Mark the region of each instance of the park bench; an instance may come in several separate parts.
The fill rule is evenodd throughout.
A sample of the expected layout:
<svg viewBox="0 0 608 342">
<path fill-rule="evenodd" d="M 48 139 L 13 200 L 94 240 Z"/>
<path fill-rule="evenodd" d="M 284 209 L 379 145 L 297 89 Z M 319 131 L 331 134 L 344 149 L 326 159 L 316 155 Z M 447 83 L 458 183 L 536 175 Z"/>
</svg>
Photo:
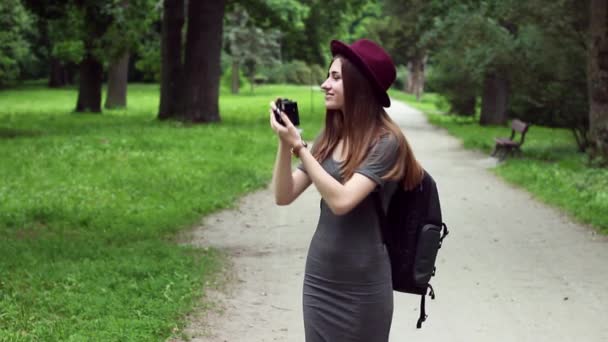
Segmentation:
<svg viewBox="0 0 608 342">
<path fill-rule="evenodd" d="M 495 147 L 492 156 L 496 156 L 502 161 L 508 156 L 516 154 L 521 154 L 521 147 L 524 142 L 525 136 L 531 124 L 529 124 L 517 119 L 513 119 L 511 125 L 511 136 L 508 138 L 495 138 Z M 515 141 L 515 137 L 518 132 L 521 135 L 519 141 Z"/>
</svg>

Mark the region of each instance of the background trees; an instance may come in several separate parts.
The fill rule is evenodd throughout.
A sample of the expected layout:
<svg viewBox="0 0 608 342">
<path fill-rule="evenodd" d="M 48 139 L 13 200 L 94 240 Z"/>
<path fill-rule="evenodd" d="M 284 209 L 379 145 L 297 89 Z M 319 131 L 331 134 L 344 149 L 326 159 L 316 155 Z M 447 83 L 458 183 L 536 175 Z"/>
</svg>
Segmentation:
<svg viewBox="0 0 608 342">
<path fill-rule="evenodd" d="M 608 1 L 604 0 L 590 0 L 590 11 L 591 21 L 590 25 L 591 37 L 589 51 L 589 78 L 590 120 L 591 128 L 590 126 L 591 153 L 592 157 L 600 159 L 601 164 L 608 165 Z"/>
<path fill-rule="evenodd" d="M 163 18 L 161 82 L 161 98 L 159 114 L 160 119 L 174 118 L 191 122 L 209 122 L 220 121 L 218 102 L 219 98 L 220 58 L 221 54 L 224 12 L 226 1 L 188 1 L 188 7 L 187 28 L 184 53 L 184 62 L 182 66 L 182 44 L 181 40 L 184 21 L 184 1 L 165 0 L 164 5 L 165 12 Z"/>
<path fill-rule="evenodd" d="M 31 52 L 30 44 L 26 38 L 33 21 L 30 14 L 26 12 L 22 4 L 19 0 L 8 0 L 0 3 L 0 26 L 2 29 L 0 33 L 0 87 L 5 86 L 18 79 L 23 68 L 23 64 L 27 63 L 27 57 Z"/>
<path fill-rule="evenodd" d="M 223 82 L 234 92 L 238 91 L 242 73 L 253 84 L 257 82 L 287 82 L 318 85 L 324 77 L 330 56 L 328 46 L 330 39 L 350 41 L 365 37 L 374 39 L 387 48 L 399 66 L 397 86 L 420 97 L 425 90 L 442 93 L 452 114 L 477 116 L 481 125 L 501 125 L 513 116 L 540 125 L 571 128 L 581 150 L 606 157 L 605 43 L 606 21 L 605 0 L 532 0 L 523 2 L 515 0 L 384 0 L 380 1 L 362 0 L 228 0 L 220 1 L 148 0 L 58 1 L 6 0 L 0 6 L 0 86 L 8 86 L 23 79 L 48 78 L 48 86 L 59 87 L 75 82 L 79 84 L 76 111 L 101 112 L 101 85 L 107 81 L 108 89 L 105 106 L 109 108 L 126 106 L 127 81 L 161 82 L 158 119 L 170 118 L 192 122 L 212 122 L 221 120 L 217 99 Z"/>
</svg>

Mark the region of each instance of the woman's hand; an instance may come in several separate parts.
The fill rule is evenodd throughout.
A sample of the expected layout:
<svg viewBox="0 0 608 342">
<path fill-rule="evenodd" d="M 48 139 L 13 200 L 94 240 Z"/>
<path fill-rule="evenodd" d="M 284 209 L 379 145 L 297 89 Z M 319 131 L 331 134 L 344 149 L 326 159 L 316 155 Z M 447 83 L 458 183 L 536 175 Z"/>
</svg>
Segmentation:
<svg viewBox="0 0 608 342">
<path fill-rule="evenodd" d="M 286 126 L 281 125 L 276 119 L 274 114 L 274 110 L 277 110 L 275 103 L 271 101 L 271 107 L 269 111 L 270 115 L 270 123 L 271 127 L 279 137 L 282 142 L 286 144 L 290 147 L 293 147 L 300 143 L 301 139 L 300 133 L 296 127 L 292 123 L 284 112 L 280 111 L 281 118 L 285 125 Z"/>
</svg>

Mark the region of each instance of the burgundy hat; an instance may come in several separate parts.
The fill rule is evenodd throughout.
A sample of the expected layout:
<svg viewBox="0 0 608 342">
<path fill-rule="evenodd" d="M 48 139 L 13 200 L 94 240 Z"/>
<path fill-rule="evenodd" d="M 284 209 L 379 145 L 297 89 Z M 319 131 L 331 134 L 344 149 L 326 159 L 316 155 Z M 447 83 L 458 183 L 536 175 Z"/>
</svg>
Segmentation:
<svg viewBox="0 0 608 342">
<path fill-rule="evenodd" d="M 350 61 L 354 63 L 371 82 L 376 90 L 383 107 L 390 107 L 390 99 L 387 92 L 391 85 L 396 80 L 396 68 L 389 54 L 381 47 L 375 43 L 367 39 L 360 39 L 349 45 L 337 40 L 332 40 L 330 44 L 331 51 L 334 56 L 338 54 L 342 55 Z"/>
</svg>

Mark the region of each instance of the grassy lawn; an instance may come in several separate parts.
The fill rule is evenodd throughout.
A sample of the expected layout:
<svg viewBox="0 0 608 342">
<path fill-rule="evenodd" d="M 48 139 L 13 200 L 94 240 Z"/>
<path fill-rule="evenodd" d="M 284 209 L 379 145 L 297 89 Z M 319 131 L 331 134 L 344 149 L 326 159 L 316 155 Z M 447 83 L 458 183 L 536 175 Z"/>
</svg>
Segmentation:
<svg viewBox="0 0 608 342">
<path fill-rule="evenodd" d="M 529 191 L 542 201 L 560 208 L 581 222 L 591 224 L 604 234 L 608 234 L 608 170 L 588 167 L 585 155 L 577 152 L 577 145 L 570 130 L 536 126 L 532 126 L 526 136 L 526 140 L 522 148 L 523 158 L 508 159 L 493 171 L 508 181 Z M 509 127 L 479 127 L 477 118 L 463 118 L 439 114 L 442 103 L 438 95 L 434 94 L 425 95 L 420 102 L 416 102 L 415 98 L 407 94 L 392 91 L 391 96 L 400 99 L 425 112 L 432 124 L 446 128 L 449 133 L 461 139 L 465 148 L 478 150 L 489 155 L 494 147 L 494 137 L 510 136 Z"/>
<path fill-rule="evenodd" d="M 235 96 L 222 92 L 220 105 L 223 122 L 218 124 L 189 126 L 174 122 L 159 122 L 155 119 L 159 93 L 158 85 L 129 85 L 128 110 L 105 111 L 102 115 L 73 114 L 77 94 L 74 89 L 52 90 L 38 85 L 0 91 L 0 303 L 0 340 L 79 341 L 116 340 L 127 341 L 164 340 L 183 326 L 185 312 L 191 309 L 221 266 L 222 254 L 211 249 L 203 250 L 176 244 L 175 233 L 198 223 L 203 216 L 217 209 L 230 207 L 238 196 L 266 185 L 270 178 L 276 150 L 276 139 L 268 124 L 268 101 L 279 95 L 298 100 L 306 139 L 311 139 L 318 132 L 323 115 L 322 96 L 306 87 L 267 86 Z"/>
</svg>

